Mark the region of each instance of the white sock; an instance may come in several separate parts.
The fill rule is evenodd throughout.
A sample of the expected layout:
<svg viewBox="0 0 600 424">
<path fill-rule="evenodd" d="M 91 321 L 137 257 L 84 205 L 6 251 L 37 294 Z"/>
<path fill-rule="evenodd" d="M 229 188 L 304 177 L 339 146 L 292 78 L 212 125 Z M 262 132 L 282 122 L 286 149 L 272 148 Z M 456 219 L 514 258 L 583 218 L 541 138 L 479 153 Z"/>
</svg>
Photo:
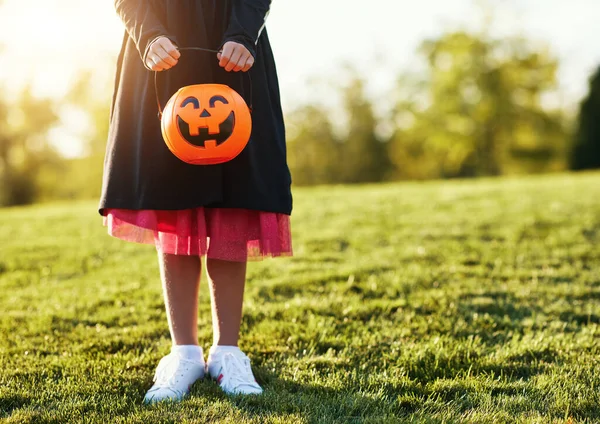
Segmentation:
<svg viewBox="0 0 600 424">
<path fill-rule="evenodd" d="M 182 358 L 188 360 L 195 361 L 199 361 L 199 362 L 203 360 L 203 352 L 202 348 L 196 345 L 173 345 L 171 351 L 172 353 L 176 353 Z"/>
<path fill-rule="evenodd" d="M 224 345 L 212 345 L 209 351 L 209 355 L 211 355 L 228 352 L 241 352 L 241 351 L 238 346 Z"/>
</svg>

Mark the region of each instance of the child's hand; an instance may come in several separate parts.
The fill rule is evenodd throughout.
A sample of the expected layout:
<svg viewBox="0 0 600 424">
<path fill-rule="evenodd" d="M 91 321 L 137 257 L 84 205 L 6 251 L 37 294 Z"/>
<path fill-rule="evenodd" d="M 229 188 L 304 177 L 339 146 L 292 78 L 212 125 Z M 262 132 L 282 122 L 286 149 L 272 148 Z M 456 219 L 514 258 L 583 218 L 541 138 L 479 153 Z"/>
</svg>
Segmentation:
<svg viewBox="0 0 600 424">
<path fill-rule="evenodd" d="M 225 43 L 222 50 L 218 53 L 217 57 L 219 60 L 219 66 L 223 67 L 228 72 L 232 71 L 236 72 L 241 71 L 246 72 L 254 65 L 254 58 L 247 48 L 241 44 L 231 41 L 230 42 Z"/>
<path fill-rule="evenodd" d="M 159 37 L 151 44 L 146 57 L 146 66 L 154 71 L 162 71 L 170 69 L 176 65 L 181 55 L 176 46 L 168 37 Z"/>
</svg>

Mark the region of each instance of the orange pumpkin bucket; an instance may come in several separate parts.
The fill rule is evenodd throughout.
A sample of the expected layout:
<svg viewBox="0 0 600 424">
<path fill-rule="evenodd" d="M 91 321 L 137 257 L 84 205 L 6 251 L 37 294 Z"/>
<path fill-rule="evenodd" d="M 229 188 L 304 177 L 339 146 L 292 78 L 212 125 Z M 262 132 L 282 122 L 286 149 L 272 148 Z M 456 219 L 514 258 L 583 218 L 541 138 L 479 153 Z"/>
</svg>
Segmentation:
<svg viewBox="0 0 600 424">
<path fill-rule="evenodd" d="M 216 84 L 202 84 L 183 87 L 170 99 L 165 108 L 161 120 L 161 125 L 163 137 L 168 148 L 174 155 L 186 163 L 198 165 L 206 165 L 223 163 L 231 160 L 240 154 L 249 142 L 252 128 L 252 122 L 249 109 L 242 97 L 235 91 L 226 85 Z"/>
<path fill-rule="evenodd" d="M 233 159 L 241 153 L 249 142 L 252 129 L 251 111 L 241 95 L 227 85 L 219 84 L 199 84 L 180 88 L 171 98 L 162 112 L 159 100 L 159 113 L 163 138 L 169 150 L 178 158 L 187 163 L 195 165 L 208 165 L 224 163 Z"/>
</svg>

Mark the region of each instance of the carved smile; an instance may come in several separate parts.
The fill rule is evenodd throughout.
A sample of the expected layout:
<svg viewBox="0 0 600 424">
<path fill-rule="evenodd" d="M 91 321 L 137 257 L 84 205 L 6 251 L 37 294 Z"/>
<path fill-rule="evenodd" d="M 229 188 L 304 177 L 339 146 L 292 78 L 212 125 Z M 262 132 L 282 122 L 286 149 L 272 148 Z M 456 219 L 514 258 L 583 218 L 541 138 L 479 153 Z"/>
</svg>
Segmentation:
<svg viewBox="0 0 600 424">
<path fill-rule="evenodd" d="M 179 116 L 177 118 L 179 131 L 183 138 L 190 143 L 199 147 L 209 148 L 217 146 L 228 140 L 232 135 L 235 124 L 235 113 L 232 111 L 224 122 L 219 124 L 219 131 L 215 133 L 211 133 L 209 125 L 193 128 Z"/>
</svg>

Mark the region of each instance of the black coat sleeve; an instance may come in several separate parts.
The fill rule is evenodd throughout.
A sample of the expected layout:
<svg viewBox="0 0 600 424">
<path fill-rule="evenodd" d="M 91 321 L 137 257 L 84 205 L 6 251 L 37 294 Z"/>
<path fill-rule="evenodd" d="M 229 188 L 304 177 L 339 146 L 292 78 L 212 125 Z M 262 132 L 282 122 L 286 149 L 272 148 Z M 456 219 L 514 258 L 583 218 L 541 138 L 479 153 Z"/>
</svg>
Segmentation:
<svg viewBox="0 0 600 424">
<path fill-rule="evenodd" d="M 154 12 L 148 0 L 114 0 L 115 8 L 118 14 L 122 20 L 130 37 L 134 42 L 145 66 L 145 60 L 149 47 L 155 39 L 161 36 L 166 36 L 175 41 L 174 37 L 170 35 Z"/>
<path fill-rule="evenodd" d="M 271 0 L 234 0 L 229 25 L 224 37 L 223 44 L 229 41 L 235 41 L 245 46 L 251 53 L 256 58 L 256 45 L 264 27 L 270 10 Z"/>
</svg>

